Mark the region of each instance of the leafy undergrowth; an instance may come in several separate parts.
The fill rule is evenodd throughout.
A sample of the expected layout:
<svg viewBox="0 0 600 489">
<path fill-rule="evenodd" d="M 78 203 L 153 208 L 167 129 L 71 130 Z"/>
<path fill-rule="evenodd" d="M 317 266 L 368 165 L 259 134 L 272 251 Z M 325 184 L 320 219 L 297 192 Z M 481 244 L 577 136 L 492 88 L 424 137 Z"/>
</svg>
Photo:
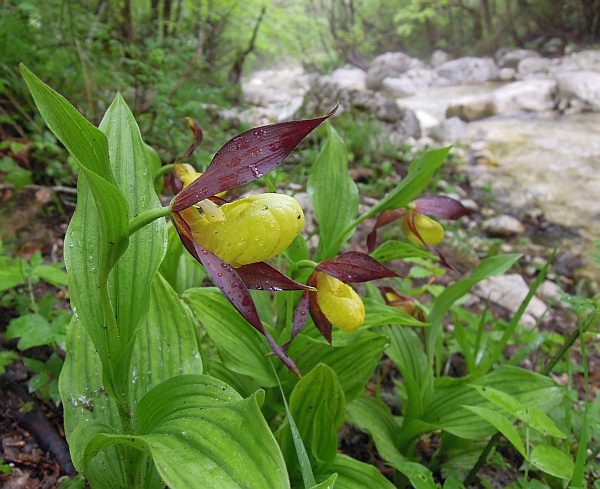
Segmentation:
<svg viewBox="0 0 600 489">
<path fill-rule="evenodd" d="M 55 385 L 60 363 L 64 360 L 64 317 L 69 314 L 68 297 L 60 275 L 64 234 L 73 206 L 70 194 L 55 194 L 52 202 L 46 193 L 29 189 L 15 191 L 8 189 L 1 196 L 4 202 L 1 219 L 4 224 L 1 238 L 6 244 L 2 257 L 3 294 L 0 312 L 0 330 L 1 340 L 0 367 L 5 370 L 1 378 L 0 430 L 3 434 L 0 479 L 5 488 L 18 488 L 84 487 L 84 481 L 72 477 L 77 473 L 71 464 L 62 426 L 62 411 Z M 568 416 L 569 405 L 582 406 L 587 392 L 590 403 L 598 394 L 600 363 L 599 349 L 590 343 L 586 359 L 590 376 L 586 386 L 580 350 L 570 350 L 571 362 L 560 364 L 553 376 L 560 384 L 569 385 L 569 400 L 554 411 L 554 418 Z M 574 305 L 564 301 L 552 309 L 552 321 L 543 321 L 536 333 L 523 337 L 544 347 L 520 357 L 519 365 L 539 371 L 550 358 L 552 347 L 574 331 L 579 305 L 575 296 Z M 516 483 L 520 486 L 522 455 L 505 439 L 501 439 L 489 461 L 479 472 L 478 477 L 470 487 L 501 488 Z M 338 434 L 340 451 L 356 459 L 375 466 L 391 481 L 394 472 L 380 455 L 372 438 L 355 426 L 346 422 Z M 403 377 L 385 356 L 366 389 L 374 395 L 379 391 L 394 415 L 401 415 L 401 403 L 394 388 Z M 424 465 L 430 467 L 439 462 L 440 437 L 435 433 L 417 438 L 415 453 Z M 474 315 L 489 314 L 498 323 L 511 321 L 511 314 L 504 309 L 480 299 L 465 305 L 465 311 Z M 445 374 L 451 377 L 460 377 L 466 374 L 465 358 L 456 345 L 447 345 L 454 352 L 448 359 Z M 468 253 L 446 246 L 443 251 L 463 272 L 473 268 L 478 260 L 472 252 Z M 517 270 L 531 283 L 539 272 L 539 256 L 527 255 L 517 264 Z M 450 284 L 457 278 L 456 274 L 443 275 L 435 279 L 424 273 L 426 279 L 413 278 L 413 287 Z M 15 320 L 29 321 L 32 328 L 38 324 L 30 319 L 46 316 L 47 329 L 44 336 L 38 337 L 35 329 L 19 331 L 15 326 Z M 575 292 L 576 277 L 553 274 L 554 281 L 573 284 L 570 292 Z M 523 345 L 516 343 L 507 348 L 506 355 L 517 353 Z M 418 268 L 406 264 L 403 272 L 418 275 Z M 365 234 L 352 237 L 355 243 L 365 243 Z M 597 466 L 589 477 L 597 476 L 598 459 L 589 461 Z M 434 471 L 434 476 L 442 478 L 442 473 Z"/>
</svg>

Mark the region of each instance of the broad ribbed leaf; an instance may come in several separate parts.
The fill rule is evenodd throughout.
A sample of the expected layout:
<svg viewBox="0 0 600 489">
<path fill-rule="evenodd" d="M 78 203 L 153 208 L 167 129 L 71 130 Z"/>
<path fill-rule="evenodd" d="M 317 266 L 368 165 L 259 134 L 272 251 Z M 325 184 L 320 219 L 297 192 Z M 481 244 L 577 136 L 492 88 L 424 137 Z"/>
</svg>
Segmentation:
<svg viewBox="0 0 600 489">
<path fill-rule="evenodd" d="M 316 472 L 321 467 L 329 465 L 336 457 L 338 441 L 337 433 L 344 421 L 346 413 L 344 393 L 337 379 L 336 373 L 326 365 L 320 364 L 302 378 L 296 385 L 292 391 L 289 404 L 291 413 L 307 451 L 313 468 Z M 297 456 L 289 425 L 282 429 L 279 441 L 291 472 L 299 475 Z"/>
<path fill-rule="evenodd" d="M 128 386 L 128 396 L 130 405 L 135 408 L 139 400 L 154 386 L 167 379 L 180 374 L 203 374 L 203 366 L 196 331 L 198 327 L 190 311 L 160 274 L 156 274 L 152 286 L 149 311 L 145 321 L 136 336 L 132 356 Z"/>
<path fill-rule="evenodd" d="M 319 364 L 324 363 L 335 371 L 348 403 L 360 394 L 374 371 L 388 340 L 386 336 L 373 333 L 369 331 L 361 331 L 351 334 L 334 331 L 332 347 L 323 338 L 317 339 L 301 334 L 296 337 L 289 348 L 288 353 L 295 361 L 302 373 L 309 372 Z M 282 381 L 285 387 L 295 381 L 289 377 Z"/>
<path fill-rule="evenodd" d="M 71 448 L 71 453 L 75 467 L 81 472 L 83 468 L 83 454 L 86 444 L 94 433 L 109 430 L 117 433 L 121 431 L 121 422 L 116 403 L 109 396 L 103 386 L 101 361 L 94 345 L 77 316 L 74 315 L 67 333 L 67 354 L 59 381 L 59 388 L 64 408 L 65 432 Z M 103 452 L 88 465 L 85 475 L 92 487 L 126 488 L 126 480 L 123 455 L 118 448 L 112 448 Z M 79 435 L 72 436 L 77 426 Z"/>
<path fill-rule="evenodd" d="M 348 173 L 348 154 L 346 145 L 331 125 L 328 125 L 328 137 L 312 168 L 307 184 L 307 192 L 319 223 L 319 243 L 315 259 L 320 260 L 334 257 L 348 237 L 350 233 L 342 234 L 355 219 L 358 211 L 358 188 Z"/>
<path fill-rule="evenodd" d="M 148 310 L 152 280 L 165 254 L 167 237 L 164 219 L 158 219 L 140 230 L 130 237 L 130 247 L 116 265 L 110 279 L 112 304 L 119 329 L 121 343 L 124 348 L 129 344 Z M 111 165 L 118 184 L 126 196 L 129 209 L 128 219 L 148 210 L 162 207 L 154 189 L 152 161 L 148 157 L 148 152 L 132 114 L 121 96 L 117 95 L 100 124 L 100 129 L 107 135 Z"/>
<path fill-rule="evenodd" d="M 348 405 L 348 421 L 371 436 L 377 448 L 378 452 L 384 460 L 406 476 L 410 481 L 413 487 L 419 489 L 436 489 L 436 485 L 430 470 L 425 466 L 415 462 L 408 461 L 398 449 L 396 443 L 400 436 L 401 428 L 396 422 L 388 407 L 379 399 L 372 397 L 360 396 Z"/>
<path fill-rule="evenodd" d="M 70 293 L 74 312 L 81 297 L 89 296 L 94 304 L 80 306 L 80 315 L 82 322 L 100 353 L 105 371 L 109 368 L 108 340 L 105 335 L 104 317 L 99 298 L 99 288 L 104 287 L 109 272 L 128 245 L 128 227 L 127 204 L 122 192 L 118 187 L 109 162 L 109 151 L 107 137 L 91 124 L 65 99 L 42 82 L 25 67 L 21 65 L 21 72 L 33 96 L 37 106 L 49 127 L 77 161 L 82 171 L 78 184 L 78 205 L 65 239 L 65 262 L 68 270 L 78 269 L 78 274 L 70 273 Z M 85 230 L 81 225 L 85 220 Z M 84 289 L 89 289 L 89 295 Z"/>
<path fill-rule="evenodd" d="M 185 296 L 194 312 L 211 338 L 217 346 L 219 355 L 228 368 L 240 374 L 252 376 L 263 387 L 272 387 L 278 384 L 267 356 L 268 347 L 262 336 L 242 317 L 238 313 L 218 289 L 205 287 L 187 290 Z"/>
<path fill-rule="evenodd" d="M 102 281 L 127 247 L 128 229 L 127 204 L 123 193 L 118 187 L 109 162 L 109 151 L 107 137 L 89 122 L 63 97 L 46 85 L 22 64 L 21 72 L 31 92 L 35 102 L 47 125 L 77 161 L 91 186 L 91 190 L 98 209 L 97 233 L 101 235 L 100 245 L 99 276 Z"/>
<path fill-rule="evenodd" d="M 258 399 L 263 397 L 260 393 L 244 399 L 226 384 L 214 378 L 204 375 L 181 375 L 167 380 L 155 387 L 141 399 L 138 408 L 137 432 L 150 450 L 157 469 L 166 484 L 173 489 L 196 487 L 220 489 L 224 487 L 233 488 L 289 488 L 288 476 L 282 455 L 268 426 L 261 413 Z"/>
<path fill-rule="evenodd" d="M 329 466 L 327 471 L 316 475 L 318 481 L 323 481 L 329 477 L 333 472 L 338 474 L 335 484 L 335 489 L 394 489 L 395 487 L 392 483 L 388 481 L 374 465 L 367 464 L 342 454 L 338 454 L 333 464 Z"/>
<path fill-rule="evenodd" d="M 173 212 L 178 212 L 202 200 L 229 189 L 251 182 L 275 169 L 295 148 L 310 132 L 335 112 L 338 107 L 324 117 L 314 119 L 293 121 L 264 126 L 249 130 L 236 136 L 225 144 L 216 154 L 211 163 L 202 176 L 180 192 L 173 201 Z"/>
</svg>

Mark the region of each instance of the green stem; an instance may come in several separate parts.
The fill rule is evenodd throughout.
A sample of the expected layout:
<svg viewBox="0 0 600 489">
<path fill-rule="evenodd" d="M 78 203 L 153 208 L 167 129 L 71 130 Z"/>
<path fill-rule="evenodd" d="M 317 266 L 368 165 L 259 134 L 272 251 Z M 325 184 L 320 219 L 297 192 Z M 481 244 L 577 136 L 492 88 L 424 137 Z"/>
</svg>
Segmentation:
<svg viewBox="0 0 600 489">
<path fill-rule="evenodd" d="M 169 216 L 171 212 L 171 205 L 149 210 L 141 213 L 129 220 L 129 236 L 133 235 L 133 234 L 152 222 L 160 218 Z"/>
<path fill-rule="evenodd" d="M 317 265 L 318 264 L 311 260 L 301 260 L 296 263 L 297 270 L 298 269 L 314 269 Z"/>
<path fill-rule="evenodd" d="M 168 164 L 163 166 L 158 170 L 154 176 L 154 181 L 156 182 L 157 181 L 167 173 L 173 169 L 174 165 L 175 164 Z"/>
</svg>

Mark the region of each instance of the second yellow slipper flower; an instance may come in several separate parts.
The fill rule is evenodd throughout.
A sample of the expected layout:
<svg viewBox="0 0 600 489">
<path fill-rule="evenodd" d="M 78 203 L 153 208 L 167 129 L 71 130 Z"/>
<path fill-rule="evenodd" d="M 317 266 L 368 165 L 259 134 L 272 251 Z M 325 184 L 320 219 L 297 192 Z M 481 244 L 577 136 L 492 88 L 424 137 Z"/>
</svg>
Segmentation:
<svg viewBox="0 0 600 489">
<path fill-rule="evenodd" d="M 316 272 L 317 288 L 316 295 L 318 304 L 322 312 L 331 323 L 338 328 L 346 332 L 351 333 L 357 331 L 364 322 L 365 318 L 365 309 L 361 298 L 352 287 L 341 281 L 323 272 Z"/>
</svg>

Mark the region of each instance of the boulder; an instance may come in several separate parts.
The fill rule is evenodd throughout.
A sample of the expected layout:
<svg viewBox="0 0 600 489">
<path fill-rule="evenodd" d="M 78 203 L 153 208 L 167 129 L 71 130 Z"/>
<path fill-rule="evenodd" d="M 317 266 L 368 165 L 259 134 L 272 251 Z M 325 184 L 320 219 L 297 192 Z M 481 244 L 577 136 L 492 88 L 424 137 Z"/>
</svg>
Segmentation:
<svg viewBox="0 0 600 489">
<path fill-rule="evenodd" d="M 508 215 L 499 215 L 483 221 L 482 226 L 482 230 L 492 236 L 505 237 L 509 237 L 521 234 L 525 231 L 525 227 L 519 220 L 512 216 Z"/>
<path fill-rule="evenodd" d="M 490 94 L 482 94 L 478 95 L 473 95 L 462 97 L 451 102 L 446 109 L 446 118 L 457 117 L 465 121 L 472 121 L 482 119 L 494 115 L 494 110 L 492 98 Z"/>
<path fill-rule="evenodd" d="M 436 68 L 445 63 L 450 61 L 450 55 L 446 52 L 437 48 L 432 54 L 430 58 L 429 64 L 432 68 Z"/>
<path fill-rule="evenodd" d="M 579 70 L 581 71 L 576 71 L 561 73 L 557 74 L 559 103 L 558 106 L 560 110 L 567 112 L 600 111 L 600 72 Z"/>
<path fill-rule="evenodd" d="M 395 98 L 400 98 L 407 97 L 421 93 L 425 90 L 433 85 L 438 77 L 434 70 L 424 68 L 412 68 L 399 77 L 387 77 L 383 79 L 381 89 L 383 93 Z"/>
<path fill-rule="evenodd" d="M 453 143 L 464 139 L 467 133 L 467 124 L 458 117 L 451 117 L 443 121 L 429 130 L 430 137 L 435 140 L 442 143 L 446 142 Z"/>
<path fill-rule="evenodd" d="M 371 120 L 378 125 L 376 132 L 383 138 L 392 134 L 395 142 L 411 137 L 418 138 L 422 135 L 418 119 L 412 110 L 399 106 L 394 99 L 370 90 L 359 90 L 344 88 L 330 81 L 325 77 L 321 77 L 306 95 L 302 111 L 296 114 L 296 118 L 309 117 L 329 112 L 339 101 L 340 105 L 338 115 L 344 112 L 350 112 L 359 117 Z"/>
<path fill-rule="evenodd" d="M 519 75 L 523 77 L 538 76 L 542 75 L 547 76 L 552 62 L 550 59 L 541 57 L 532 57 L 523 59 L 518 63 L 517 67 L 517 71 Z"/>
<path fill-rule="evenodd" d="M 446 113 L 446 117 L 458 117 L 465 121 L 472 121 L 496 115 L 519 112 L 541 112 L 551 110 L 556 106 L 557 83 L 553 80 L 547 79 L 531 79 L 511 83 L 486 94 L 462 97 L 449 103 Z"/>
<path fill-rule="evenodd" d="M 505 50 L 499 51 L 496 55 L 496 59 L 499 67 L 504 68 L 504 67 L 511 68 L 515 69 L 522 60 L 530 58 L 538 58 L 542 56 L 536 51 L 529 49 L 517 49 L 515 50 Z"/>
<path fill-rule="evenodd" d="M 388 52 L 374 58 L 367 72 L 366 83 L 368 89 L 375 90 L 379 90 L 382 86 L 383 80 L 388 77 L 397 77 L 411 69 L 424 66 L 422 62 L 401 52 Z"/>
<path fill-rule="evenodd" d="M 441 86 L 448 85 L 454 85 L 475 84 L 497 79 L 498 75 L 498 68 L 494 61 L 490 58 L 476 57 L 465 57 L 447 62 L 436 68 L 436 72 L 439 78 L 436 84 Z"/>
<path fill-rule="evenodd" d="M 343 67 L 335 70 L 327 77 L 328 81 L 336 84 L 341 87 L 346 88 L 360 90 L 366 89 L 366 77 L 367 75 L 365 71 L 354 67 Z"/>
<path fill-rule="evenodd" d="M 495 90 L 492 94 L 492 103 L 494 115 L 516 112 L 542 112 L 554 109 L 556 105 L 557 83 L 555 80 L 547 79 L 531 79 L 511 83 Z"/>
<path fill-rule="evenodd" d="M 529 292 L 529 287 L 522 276 L 518 274 L 507 274 L 505 275 L 491 277 L 480 282 L 473 287 L 473 293 L 483 299 L 488 300 L 506 309 L 512 314 L 516 313 L 525 298 Z M 547 308 L 546 304 L 539 298 L 533 297 L 527 308 L 521 320 L 522 324 L 531 327 L 535 326 L 537 319 L 541 318 Z"/>
</svg>

